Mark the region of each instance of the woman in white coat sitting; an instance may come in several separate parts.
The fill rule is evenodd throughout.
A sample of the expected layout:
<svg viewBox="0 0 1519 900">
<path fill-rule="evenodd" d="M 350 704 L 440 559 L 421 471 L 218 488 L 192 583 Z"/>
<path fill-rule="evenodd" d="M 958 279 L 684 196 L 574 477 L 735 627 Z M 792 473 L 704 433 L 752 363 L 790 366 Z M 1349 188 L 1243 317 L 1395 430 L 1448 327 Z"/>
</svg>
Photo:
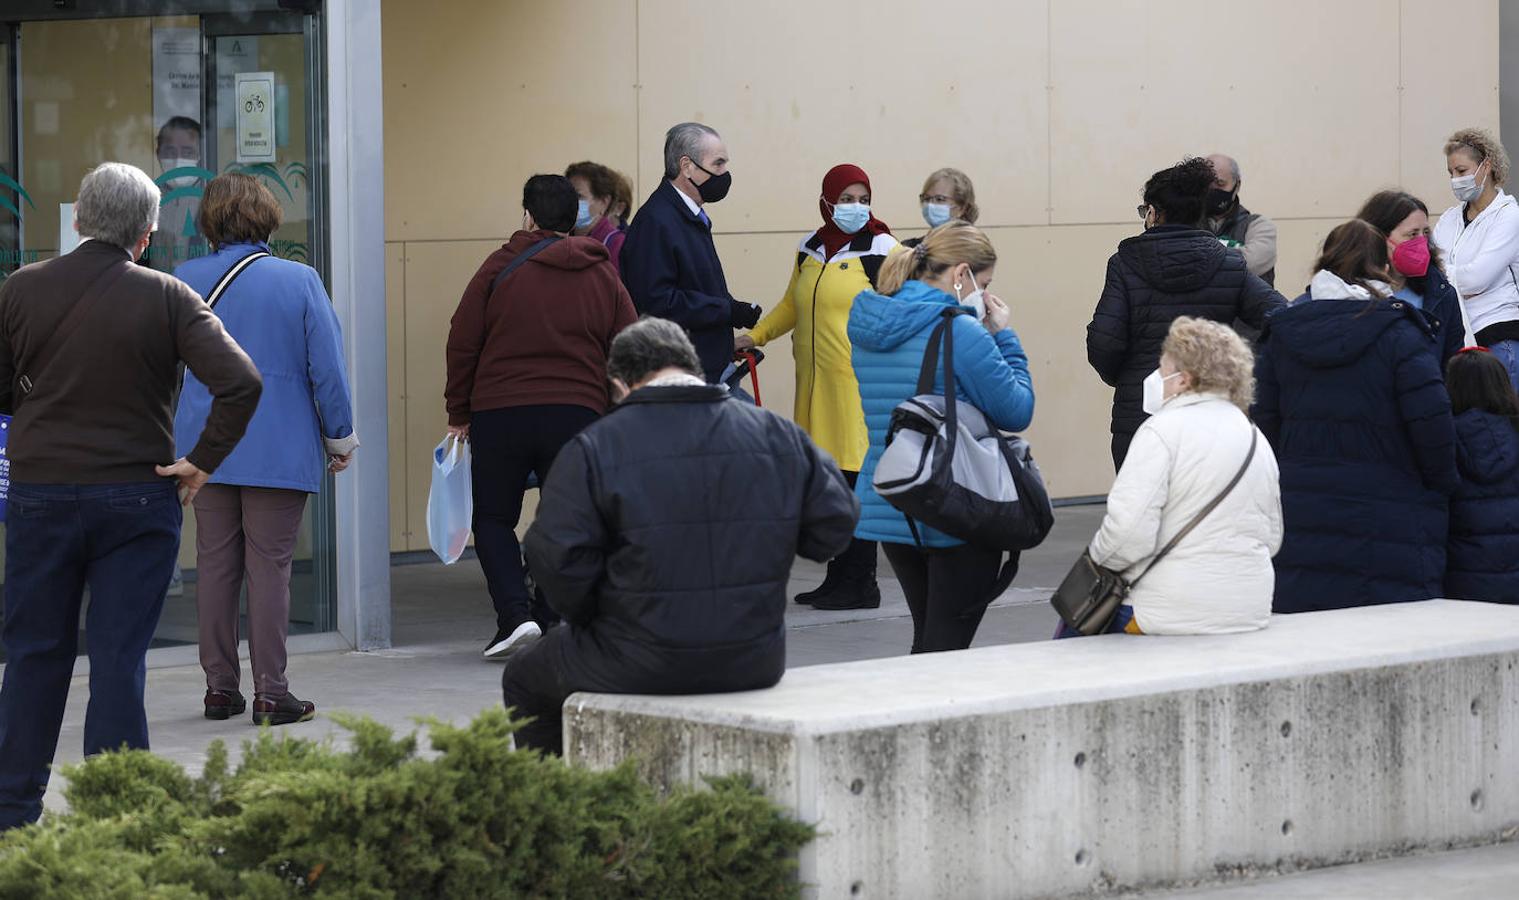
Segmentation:
<svg viewBox="0 0 1519 900">
<path fill-rule="evenodd" d="M 1245 342 L 1229 328 L 1215 322 L 1185 317 L 1175 320 L 1161 351 L 1160 367 L 1145 383 L 1145 410 L 1152 416 L 1141 426 L 1109 495 L 1106 516 L 1088 551 L 1094 562 L 1134 580 L 1149 566 L 1160 550 L 1225 490 L 1250 457 L 1249 467 L 1225 499 L 1139 581 L 1107 631 L 1135 634 L 1198 634 L 1244 632 L 1265 627 L 1271 611 L 1274 583 L 1272 558 L 1281 546 L 1283 529 L 1277 464 L 1268 441 L 1259 437 L 1250 456 L 1255 427 L 1246 416 L 1254 395 L 1253 356 Z M 1063 626 L 1060 636 L 1071 636 L 1071 630 Z"/>
</svg>

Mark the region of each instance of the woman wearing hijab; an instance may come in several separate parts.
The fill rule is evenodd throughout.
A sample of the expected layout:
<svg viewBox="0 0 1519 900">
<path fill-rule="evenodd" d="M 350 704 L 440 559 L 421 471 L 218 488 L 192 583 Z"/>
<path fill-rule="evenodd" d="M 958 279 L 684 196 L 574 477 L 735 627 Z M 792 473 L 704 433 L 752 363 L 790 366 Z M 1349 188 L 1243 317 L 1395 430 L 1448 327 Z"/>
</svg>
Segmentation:
<svg viewBox="0 0 1519 900">
<path fill-rule="evenodd" d="M 883 262 L 899 245 L 886 225 L 870 212 L 871 189 L 868 175 L 860 167 L 846 163 L 832 168 L 824 178 L 818 204 L 823 226 L 801 239 L 789 283 L 781 302 L 750 333 L 737 338 L 738 350 L 761 346 L 792 331 L 796 374 L 795 421 L 834 458 L 853 486 L 869 444 L 847 328 L 852 303 L 861 291 L 873 289 Z M 877 543 L 856 539 L 845 553 L 829 563 L 825 581 L 818 589 L 798 595 L 796 601 L 821 609 L 878 608 L 881 598 L 876 581 Z"/>
</svg>

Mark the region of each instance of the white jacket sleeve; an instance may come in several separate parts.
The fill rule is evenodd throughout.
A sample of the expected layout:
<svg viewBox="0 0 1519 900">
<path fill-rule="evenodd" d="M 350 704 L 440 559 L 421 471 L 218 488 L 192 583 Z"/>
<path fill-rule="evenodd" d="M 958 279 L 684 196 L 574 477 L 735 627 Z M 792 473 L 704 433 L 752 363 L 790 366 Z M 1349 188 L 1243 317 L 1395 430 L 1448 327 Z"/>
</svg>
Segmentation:
<svg viewBox="0 0 1519 900">
<path fill-rule="evenodd" d="M 1109 494 L 1106 515 L 1089 548 L 1092 559 L 1099 565 L 1122 572 L 1154 555 L 1159 550 L 1162 513 L 1169 496 L 1169 485 L 1174 453 L 1151 423 L 1146 423 L 1137 433 Z"/>
<path fill-rule="evenodd" d="M 1465 261 L 1451 267 L 1448 274 L 1463 298 L 1476 297 L 1512 278 L 1510 267 L 1519 261 L 1519 208 L 1508 206 L 1497 212 L 1482 235 L 1481 247 L 1469 248 L 1463 244 L 1460 256 Z"/>
</svg>

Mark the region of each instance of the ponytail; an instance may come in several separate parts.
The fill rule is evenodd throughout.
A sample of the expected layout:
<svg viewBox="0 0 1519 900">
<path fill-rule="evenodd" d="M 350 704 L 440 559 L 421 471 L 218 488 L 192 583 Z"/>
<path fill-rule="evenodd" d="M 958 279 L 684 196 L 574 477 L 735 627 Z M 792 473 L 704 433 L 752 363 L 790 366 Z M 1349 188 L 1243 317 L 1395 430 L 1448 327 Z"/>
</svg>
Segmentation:
<svg viewBox="0 0 1519 900">
<path fill-rule="evenodd" d="M 953 220 L 931 230 L 916 247 L 891 254 L 883 264 L 877 278 L 877 289 L 880 294 L 889 296 L 897 293 L 907 281 L 936 276 L 961 263 L 967 263 L 973 271 L 980 272 L 995 265 L 997 257 L 990 240 L 982 231 L 965 221 Z"/>
</svg>

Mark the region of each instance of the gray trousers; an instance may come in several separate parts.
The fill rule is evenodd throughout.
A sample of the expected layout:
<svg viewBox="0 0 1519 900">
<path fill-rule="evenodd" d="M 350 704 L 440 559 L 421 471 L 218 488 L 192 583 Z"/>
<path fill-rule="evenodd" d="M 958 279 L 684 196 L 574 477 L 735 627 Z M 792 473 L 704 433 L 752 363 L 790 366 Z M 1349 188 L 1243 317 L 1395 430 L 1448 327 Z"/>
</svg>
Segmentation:
<svg viewBox="0 0 1519 900">
<path fill-rule="evenodd" d="M 209 690 L 239 691 L 240 669 L 238 654 L 239 601 L 245 577 L 248 590 L 249 647 L 256 695 L 282 696 L 289 691 L 285 675 L 292 559 L 308 494 L 304 491 L 208 484 L 195 497 L 198 582 L 196 594 L 199 628 L 199 654 Z"/>
</svg>

